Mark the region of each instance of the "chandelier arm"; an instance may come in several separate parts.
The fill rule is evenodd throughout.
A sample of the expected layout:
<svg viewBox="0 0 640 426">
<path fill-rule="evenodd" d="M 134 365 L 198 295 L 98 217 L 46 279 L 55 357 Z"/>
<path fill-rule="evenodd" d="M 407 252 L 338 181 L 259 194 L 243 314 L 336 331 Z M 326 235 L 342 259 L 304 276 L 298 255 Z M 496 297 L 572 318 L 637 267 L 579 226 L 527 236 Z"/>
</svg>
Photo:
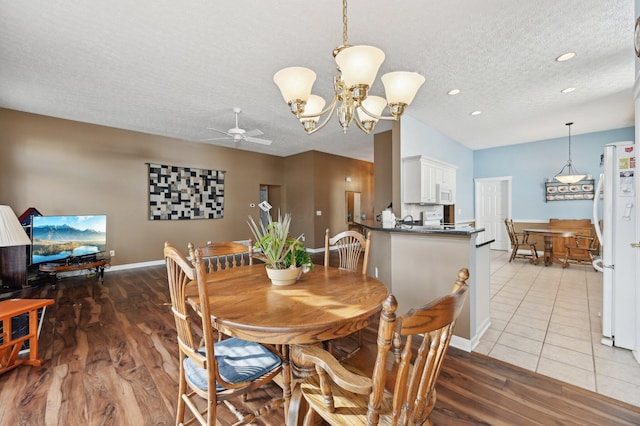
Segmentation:
<svg viewBox="0 0 640 426">
<path fill-rule="evenodd" d="M 327 114 L 324 120 L 320 126 L 318 126 L 311 131 L 308 132 L 309 135 L 312 134 L 326 126 L 326 125 L 329 121 L 333 115 L 333 113 L 335 110 L 337 103 L 337 96 L 331 104 L 329 114 Z M 325 111 L 327 110 L 326 108 Z"/>
<path fill-rule="evenodd" d="M 364 132 L 368 134 L 371 132 L 367 130 L 366 129 L 359 119 L 358 114 L 354 114 L 353 120 L 356 124 L 357 127 Z"/>
<path fill-rule="evenodd" d="M 334 96 L 332 102 L 320 112 L 313 114 L 301 114 L 297 117 L 300 119 L 311 118 L 318 118 L 322 116 L 329 111 L 333 112 L 335 108 L 338 98 L 337 94 L 334 94 Z"/>
<path fill-rule="evenodd" d="M 363 110 L 368 116 L 381 120 L 397 120 L 397 117 L 391 116 L 383 116 L 372 113 L 367 110 L 362 103 L 361 101 L 356 108 L 359 108 Z"/>
</svg>

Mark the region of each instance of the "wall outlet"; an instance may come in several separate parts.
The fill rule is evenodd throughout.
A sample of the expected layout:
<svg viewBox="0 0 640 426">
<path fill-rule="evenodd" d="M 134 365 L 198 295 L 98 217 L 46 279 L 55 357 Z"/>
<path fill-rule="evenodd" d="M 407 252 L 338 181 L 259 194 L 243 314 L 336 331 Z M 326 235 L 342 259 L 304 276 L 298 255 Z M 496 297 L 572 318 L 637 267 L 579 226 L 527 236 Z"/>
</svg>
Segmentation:
<svg viewBox="0 0 640 426">
<path fill-rule="evenodd" d="M 320 216 L 322 215 L 322 211 L 321 210 L 317 210 L 316 212 L 316 216 Z"/>
<path fill-rule="evenodd" d="M 110 257 L 115 257 L 116 255 L 116 254 L 115 250 L 110 250 L 109 255 L 110 253 Z"/>
</svg>

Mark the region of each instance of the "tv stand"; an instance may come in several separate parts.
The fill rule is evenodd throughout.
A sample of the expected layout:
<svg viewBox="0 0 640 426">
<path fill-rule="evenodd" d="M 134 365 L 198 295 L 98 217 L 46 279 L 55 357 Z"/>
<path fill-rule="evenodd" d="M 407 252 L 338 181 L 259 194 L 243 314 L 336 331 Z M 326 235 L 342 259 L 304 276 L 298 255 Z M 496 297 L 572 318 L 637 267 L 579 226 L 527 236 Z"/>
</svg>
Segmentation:
<svg viewBox="0 0 640 426">
<path fill-rule="evenodd" d="M 105 267 L 110 264 L 110 257 L 107 257 L 98 259 L 97 258 L 75 259 L 68 259 L 63 263 L 44 263 L 39 266 L 39 270 L 56 276 L 58 273 L 65 272 L 85 270 L 95 270 L 96 273 L 100 281 L 103 281 Z"/>
</svg>

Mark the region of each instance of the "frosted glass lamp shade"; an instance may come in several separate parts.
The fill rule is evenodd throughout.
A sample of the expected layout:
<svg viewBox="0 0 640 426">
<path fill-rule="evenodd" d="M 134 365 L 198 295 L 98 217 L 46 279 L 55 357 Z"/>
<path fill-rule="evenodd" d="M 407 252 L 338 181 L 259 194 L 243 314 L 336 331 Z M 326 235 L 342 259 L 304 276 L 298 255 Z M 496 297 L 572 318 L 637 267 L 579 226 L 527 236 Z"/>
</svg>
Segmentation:
<svg viewBox="0 0 640 426">
<path fill-rule="evenodd" d="M 341 73 L 345 85 L 349 88 L 359 85 L 365 85 L 369 87 L 373 84 L 380 67 L 385 58 L 385 53 L 380 49 L 372 46 L 360 45 L 358 46 L 351 46 L 343 49 L 335 56 L 335 60 Z"/>
<path fill-rule="evenodd" d="M 298 100 L 307 101 L 311 93 L 312 87 L 316 79 L 316 75 L 314 71 L 304 67 L 290 67 L 279 70 L 274 76 L 274 81 L 279 88 L 284 99 L 287 103 Z"/>
<path fill-rule="evenodd" d="M 401 104 L 410 105 L 419 89 L 425 81 L 425 78 L 420 74 L 413 72 L 398 71 L 388 73 L 380 77 L 385 88 L 386 99 L 389 104 Z"/>
<path fill-rule="evenodd" d="M 31 241 L 10 206 L 1 205 L 0 208 L 0 247 L 5 247 L 26 245 L 30 245 Z"/>
<path fill-rule="evenodd" d="M 556 175 L 554 179 L 562 183 L 569 184 L 574 184 L 582 180 L 587 176 L 585 175 Z"/>
<path fill-rule="evenodd" d="M 363 105 L 365 109 L 371 113 L 376 115 L 381 116 L 383 110 L 386 106 L 387 102 L 384 98 L 377 96 L 369 96 L 363 100 L 361 104 Z M 372 120 L 376 122 L 378 121 L 378 118 L 372 117 L 367 114 L 360 108 L 357 109 L 358 116 L 361 122 Z"/>
<path fill-rule="evenodd" d="M 306 117 L 300 118 L 300 121 L 312 120 L 313 121 L 318 122 L 320 115 L 319 115 L 322 111 L 326 103 L 324 99 L 317 95 L 310 95 L 305 106 L 303 115 L 318 115 L 314 117 Z"/>
</svg>

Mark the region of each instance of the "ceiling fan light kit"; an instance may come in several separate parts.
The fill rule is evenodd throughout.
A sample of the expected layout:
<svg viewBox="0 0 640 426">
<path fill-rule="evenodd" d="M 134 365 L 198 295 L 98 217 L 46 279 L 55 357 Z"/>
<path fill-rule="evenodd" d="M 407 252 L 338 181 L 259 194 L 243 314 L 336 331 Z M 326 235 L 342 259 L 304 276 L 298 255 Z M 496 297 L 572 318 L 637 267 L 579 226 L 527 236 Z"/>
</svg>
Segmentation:
<svg viewBox="0 0 640 426">
<path fill-rule="evenodd" d="M 235 127 L 229 129 L 225 131 L 210 127 L 208 129 L 224 134 L 224 137 L 202 139 L 202 141 L 223 140 L 228 140 L 230 139 L 237 143 L 243 141 L 266 145 L 270 145 L 273 141 L 255 137 L 263 134 L 263 132 L 257 129 L 247 131 L 238 127 L 238 115 L 243 111 L 238 107 L 234 107 L 233 111 L 235 115 Z"/>
<path fill-rule="evenodd" d="M 397 120 L 404 112 L 407 106 L 411 104 L 418 90 L 426 79 L 418 73 L 402 71 L 388 73 L 380 77 L 385 89 L 386 99 L 376 96 L 369 96 L 369 89 L 375 80 L 378 71 L 385 58 L 384 52 L 377 47 L 362 45 L 352 46 L 348 45 L 347 0 L 343 0 L 343 44 L 332 51 L 339 74 L 334 77 L 334 90 L 333 99 L 326 108 L 324 99 L 311 93 L 317 74 L 308 68 L 300 67 L 291 67 L 280 70 L 274 76 L 274 81 L 279 88 L 292 113 L 299 119 L 308 134 L 312 134 L 325 126 L 335 110 L 340 125 L 345 133 L 353 121 L 364 133 L 370 133 L 379 119 Z M 383 110 L 388 104 L 390 116 L 382 116 Z M 324 121 L 319 125 L 320 118 L 326 114 Z"/>
<path fill-rule="evenodd" d="M 571 158 L 571 125 L 573 125 L 573 121 L 565 124 L 569 129 L 569 157 L 567 162 L 560 171 L 554 177 L 554 179 L 562 183 L 569 184 L 573 184 L 578 182 L 584 179 L 586 175 L 578 173 L 574 167 Z M 566 173 L 563 174 L 565 171 L 566 168 Z"/>
</svg>

